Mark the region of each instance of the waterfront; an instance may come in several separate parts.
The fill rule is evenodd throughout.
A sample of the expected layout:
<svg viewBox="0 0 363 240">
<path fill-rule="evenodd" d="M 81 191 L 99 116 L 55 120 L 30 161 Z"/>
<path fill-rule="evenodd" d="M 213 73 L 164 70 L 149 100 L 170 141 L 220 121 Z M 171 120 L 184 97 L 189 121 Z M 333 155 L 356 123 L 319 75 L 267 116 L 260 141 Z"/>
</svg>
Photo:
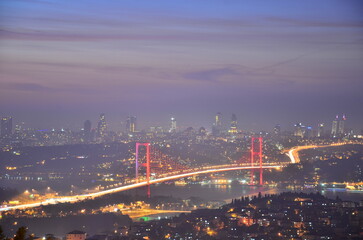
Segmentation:
<svg viewBox="0 0 363 240">
<path fill-rule="evenodd" d="M 195 198 L 199 198 L 203 201 L 207 201 L 216 202 L 216 206 L 226 203 L 230 203 L 233 199 L 240 198 L 243 196 L 256 196 L 260 191 L 262 195 L 269 194 L 277 194 L 290 191 L 295 192 L 316 193 L 318 190 L 309 188 L 301 189 L 295 189 L 279 187 L 254 186 L 231 184 L 222 185 L 204 184 L 189 184 L 180 186 L 172 184 L 160 184 L 151 186 L 152 195 L 156 196 L 161 195 L 184 199 L 193 197 Z M 343 189 L 330 190 L 319 190 L 321 194 L 328 198 L 333 199 L 339 198 L 346 201 L 351 201 L 358 202 L 363 200 L 363 191 L 350 191 Z M 167 218 L 179 215 L 181 213 L 167 213 L 161 214 L 155 214 L 149 215 L 145 214 L 142 218 L 136 219 L 140 221 L 164 218 Z M 138 189 L 127 192 L 129 194 L 138 194 L 140 195 L 145 194 L 146 188 L 142 189 Z"/>
<path fill-rule="evenodd" d="M 289 191 L 304 192 L 309 193 L 319 191 L 310 188 L 300 189 L 296 189 L 277 187 L 254 186 L 229 184 L 223 185 L 214 185 L 210 184 L 206 185 L 196 184 L 190 184 L 182 186 L 169 185 L 165 184 L 158 184 L 160 185 L 151 186 L 151 191 L 153 195 L 161 195 L 172 196 L 177 198 L 196 197 L 211 201 L 223 201 L 228 202 L 234 198 L 239 198 L 242 196 L 246 196 L 257 195 L 260 191 L 263 195 L 266 194 L 277 194 L 283 192 Z M 338 196 L 343 200 L 360 202 L 358 201 L 363 200 L 363 191 L 357 192 L 353 191 L 349 191 L 342 189 L 336 189 L 334 190 L 319 190 L 320 193 L 326 197 L 334 199 Z M 138 189 L 137 192 L 141 194 L 146 190 L 142 189 Z"/>
</svg>

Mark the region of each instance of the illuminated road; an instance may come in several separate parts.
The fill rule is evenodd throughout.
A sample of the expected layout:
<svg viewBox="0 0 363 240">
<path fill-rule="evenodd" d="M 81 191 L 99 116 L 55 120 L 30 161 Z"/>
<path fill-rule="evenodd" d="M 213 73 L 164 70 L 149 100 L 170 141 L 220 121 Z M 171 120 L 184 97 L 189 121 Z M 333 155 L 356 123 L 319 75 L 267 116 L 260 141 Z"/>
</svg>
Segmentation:
<svg viewBox="0 0 363 240">
<path fill-rule="evenodd" d="M 190 213 L 191 211 L 172 210 L 164 210 L 146 209 L 143 209 L 139 210 L 132 210 L 122 211 L 122 214 L 126 215 L 130 215 L 128 216 L 133 219 L 137 219 L 143 217 L 152 215 L 161 214 L 180 213 Z"/>
<path fill-rule="evenodd" d="M 343 142 L 339 143 L 335 143 L 327 145 L 315 145 L 299 146 L 291 148 L 288 152 L 288 155 L 291 161 L 291 163 L 299 163 L 300 161 L 299 154 L 298 152 L 302 150 L 318 148 L 322 148 L 329 147 L 339 146 L 351 144 L 363 144 L 360 142 Z"/>
<path fill-rule="evenodd" d="M 174 180 L 195 175 L 212 173 L 238 170 L 259 169 L 259 166 L 237 165 L 220 165 L 216 166 L 205 167 L 196 171 L 185 173 L 168 173 L 173 175 L 150 180 L 150 182 L 148 183 L 145 181 L 122 186 L 110 189 L 87 194 L 83 194 L 74 196 L 69 196 L 59 197 L 48 199 L 44 201 L 25 204 L 13 206 L 4 207 L 0 208 L 0 212 L 4 211 L 37 207 L 43 205 L 49 205 L 61 203 L 69 203 L 81 201 L 87 199 L 91 199 L 113 193 L 120 192 L 141 187 L 146 186 L 149 184 L 153 184 Z M 335 143 L 328 145 L 316 145 L 298 146 L 291 149 L 287 152 L 290 159 L 291 163 L 299 163 L 300 160 L 298 152 L 302 150 L 310 149 L 315 148 L 320 148 L 338 146 L 349 144 L 363 144 L 363 143 L 359 142 L 344 142 L 342 143 Z M 280 168 L 284 165 L 273 165 L 269 164 L 271 165 L 265 164 L 261 167 L 265 169 L 272 168 Z"/>
<path fill-rule="evenodd" d="M 195 175 L 212 173 L 230 171 L 240 170 L 259 169 L 259 166 L 223 165 L 218 166 L 211 166 L 206 169 L 205 168 L 198 171 L 191 172 L 173 175 L 159 178 L 150 180 L 149 183 L 145 181 L 115 188 L 96 192 L 94 193 L 84 194 L 73 196 L 60 197 L 44 200 L 46 201 L 32 203 L 13 206 L 4 207 L 0 208 L 0 212 L 4 211 L 37 207 L 43 205 L 49 205 L 63 203 L 69 203 L 81 201 L 87 199 L 91 199 L 113 193 L 120 192 L 128 190 L 145 186 L 149 184 L 154 184 L 186 177 L 189 177 Z M 279 168 L 283 165 L 265 165 L 261 167 L 264 169 Z"/>
</svg>

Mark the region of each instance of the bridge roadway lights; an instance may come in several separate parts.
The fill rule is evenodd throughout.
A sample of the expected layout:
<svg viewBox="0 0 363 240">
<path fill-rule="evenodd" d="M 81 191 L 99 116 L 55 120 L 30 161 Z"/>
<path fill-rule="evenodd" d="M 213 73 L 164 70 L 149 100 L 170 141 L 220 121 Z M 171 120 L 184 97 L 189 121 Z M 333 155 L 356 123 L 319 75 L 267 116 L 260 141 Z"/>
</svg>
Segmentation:
<svg viewBox="0 0 363 240">
<path fill-rule="evenodd" d="M 146 186 L 152 184 L 160 183 L 162 182 L 174 180 L 191 176 L 195 175 L 212 173 L 219 172 L 231 171 L 236 170 L 248 170 L 252 168 L 251 166 L 231 166 L 229 167 L 225 165 L 223 166 L 211 166 L 209 169 L 199 170 L 192 172 L 169 176 L 156 179 L 152 179 L 149 183 L 145 181 L 146 182 L 135 183 L 118 187 L 112 189 L 102 190 L 97 192 L 77 195 L 73 196 L 68 196 L 58 197 L 53 199 L 49 199 L 38 202 L 13 206 L 0 207 L 0 212 L 18 209 L 22 209 L 38 207 L 42 205 L 50 205 L 62 203 L 72 203 L 77 202 L 88 199 L 92 199 L 106 195 L 114 193 L 128 190 Z M 272 168 L 279 168 L 284 166 L 282 165 L 271 165 L 267 166 L 263 166 L 263 168 L 271 169 Z"/>
<path fill-rule="evenodd" d="M 214 172 L 221 172 L 226 171 L 247 169 L 251 169 L 251 166 L 239 167 L 230 165 L 230 167 L 226 166 L 223 166 L 225 168 L 216 169 L 221 166 L 210 166 L 210 170 L 200 170 L 196 172 L 179 174 L 174 176 L 164 177 L 158 179 L 154 179 L 147 183 L 143 182 L 139 183 L 135 183 L 118 187 L 117 188 L 104 190 L 93 193 L 64 197 L 58 197 L 55 199 L 48 199 L 44 201 L 27 204 L 23 204 L 14 206 L 10 206 L 0 207 L 0 212 L 18 209 L 22 209 L 38 207 L 42 205 L 48 205 L 62 203 L 69 203 L 78 202 L 90 198 L 94 198 L 117 192 L 124 191 L 157 183 L 168 181 L 200 174 L 206 174 Z M 262 167 L 263 168 L 268 168 L 268 169 L 285 167 L 288 163 L 278 163 L 278 165 L 273 165 L 269 164 Z M 330 147 L 338 144 L 329 144 L 331 145 L 312 146 L 308 147 L 311 148 Z M 363 143 L 357 142 L 350 142 L 346 143 L 340 143 L 338 145 L 353 144 L 358 144 L 363 145 Z M 138 164 L 138 148 L 137 146 L 136 155 L 136 164 Z M 296 163 L 293 158 L 290 158 L 292 164 Z M 297 147 L 296 151 L 302 150 Z M 145 144 L 142 145 L 145 146 Z"/>
</svg>

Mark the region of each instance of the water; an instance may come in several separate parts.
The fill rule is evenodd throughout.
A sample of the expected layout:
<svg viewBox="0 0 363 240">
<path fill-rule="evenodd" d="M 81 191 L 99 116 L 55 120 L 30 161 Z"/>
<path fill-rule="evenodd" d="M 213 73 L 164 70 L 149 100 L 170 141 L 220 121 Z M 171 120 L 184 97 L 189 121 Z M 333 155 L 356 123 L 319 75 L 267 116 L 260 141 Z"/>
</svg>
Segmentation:
<svg viewBox="0 0 363 240">
<path fill-rule="evenodd" d="M 323 190 L 319 192 L 323 193 L 321 194 L 331 199 L 335 199 L 337 196 L 343 200 L 347 200 L 357 202 L 363 200 L 363 191 L 357 192 L 353 191 L 339 190 Z"/>
<path fill-rule="evenodd" d="M 226 203 L 230 203 L 232 199 L 241 197 L 242 196 L 250 196 L 257 195 L 260 191 L 262 195 L 267 194 L 278 194 L 283 192 L 292 191 L 291 189 L 274 187 L 239 185 L 212 185 L 190 184 L 182 186 L 176 186 L 172 184 L 160 184 L 151 186 L 151 192 L 152 196 L 162 195 L 165 196 L 171 196 L 177 198 L 186 199 L 192 197 L 197 197 L 207 201 L 217 201 Z M 338 195 L 342 200 L 346 200 L 358 202 L 363 199 L 363 192 L 353 192 L 344 190 L 340 190 L 321 190 L 320 193 L 325 196 L 331 199 L 335 199 Z M 133 219 L 137 221 L 147 221 L 155 219 L 168 218 L 179 215 L 179 213 L 167 213 L 165 214 L 158 214 L 146 216 L 142 218 Z M 295 190 L 298 192 L 304 192 L 308 193 L 318 191 L 311 189 L 305 189 L 303 190 Z M 138 194 L 146 194 L 146 188 L 136 190 Z"/>
<path fill-rule="evenodd" d="M 157 195 L 172 196 L 172 197 L 186 199 L 190 197 L 198 197 L 210 201 L 221 201 L 230 202 L 234 198 L 240 198 L 241 196 L 256 195 L 260 192 L 264 195 L 265 194 L 278 194 L 282 192 L 291 191 L 291 189 L 272 187 L 258 186 L 236 185 L 231 184 L 227 185 L 212 185 L 190 184 L 182 186 L 178 186 L 163 184 L 151 186 L 151 194 L 155 196 Z M 344 190 L 333 190 L 335 191 L 327 190 L 321 190 L 320 193 L 325 196 L 329 198 L 334 199 L 338 196 L 343 200 L 348 200 L 358 202 L 363 199 L 363 191 L 359 192 L 348 191 Z M 301 190 L 295 190 L 298 192 L 317 192 L 317 190 L 309 189 L 305 189 Z M 141 193 L 145 191 L 145 189 L 139 189 L 138 192 Z"/>
</svg>

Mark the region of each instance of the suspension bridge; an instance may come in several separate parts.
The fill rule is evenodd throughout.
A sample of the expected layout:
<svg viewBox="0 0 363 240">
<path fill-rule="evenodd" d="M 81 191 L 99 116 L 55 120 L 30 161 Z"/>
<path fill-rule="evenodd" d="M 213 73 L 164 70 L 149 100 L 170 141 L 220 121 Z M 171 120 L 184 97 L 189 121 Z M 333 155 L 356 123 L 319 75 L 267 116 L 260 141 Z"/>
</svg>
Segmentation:
<svg viewBox="0 0 363 240">
<path fill-rule="evenodd" d="M 47 205 L 63 203 L 71 203 L 103 196 L 110 194 L 147 186 L 147 194 L 150 198 L 150 185 L 192 176 L 197 175 L 231 171 L 242 170 L 247 170 L 251 171 L 250 184 L 255 185 L 255 171 L 259 171 L 259 184 L 263 186 L 263 169 L 276 169 L 281 168 L 291 163 L 296 163 L 300 161 L 298 154 L 299 151 L 307 149 L 343 145 L 353 143 L 335 143 L 328 145 L 319 145 L 300 146 L 290 149 L 287 153 L 291 161 L 286 163 L 263 163 L 263 139 L 260 137 L 251 137 L 250 163 L 220 165 L 191 168 L 177 161 L 173 161 L 168 155 L 164 154 L 159 150 L 155 148 L 151 149 L 151 143 L 136 143 L 135 158 L 135 179 L 129 182 L 129 184 L 105 190 L 99 190 L 95 192 L 71 196 L 65 196 L 48 199 L 41 201 L 13 206 L 6 206 L 0 207 L 0 212 L 4 211 L 37 207 L 43 205 Z M 140 148 L 144 148 L 144 157 L 140 156 Z M 140 174 L 140 170 L 144 168 L 146 174 Z"/>
<path fill-rule="evenodd" d="M 22 209 L 36 207 L 43 205 L 48 205 L 62 203 L 71 203 L 103 196 L 109 194 L 115 193 L 142 187 L 147 186 L 147 194 L 150 198 L 150 185 L 192 176 L 196 175 L 241 170 L 251 170 L 251 180 L 250 184 L 254 184 L 254 171 L 258 170 L 260 171 L 259 180 L 259 184 L 263 185 L 263 169 L 279 168 L 283 165 L 262 162 L 262 152 L 263 140 L 261 137 L 257 138 L 252 137 L 251 148 L 251 159 L 250 163 L 236 164 L 230 164 L 190 168 L 187 164 L 174 160 L 155 147 L 152 147 L 151 143 L 143 143 L 137 142 L 135 145 L 135 178 L 125 185 L 104 190 L 98 190 L 95 192 L 71 196 L 65 196 L 57 197 L 35 202 L 13 206 L 4 206 L 0 208 L 0 211 L 5 211 L 17 209 Z"/>
</svg>

